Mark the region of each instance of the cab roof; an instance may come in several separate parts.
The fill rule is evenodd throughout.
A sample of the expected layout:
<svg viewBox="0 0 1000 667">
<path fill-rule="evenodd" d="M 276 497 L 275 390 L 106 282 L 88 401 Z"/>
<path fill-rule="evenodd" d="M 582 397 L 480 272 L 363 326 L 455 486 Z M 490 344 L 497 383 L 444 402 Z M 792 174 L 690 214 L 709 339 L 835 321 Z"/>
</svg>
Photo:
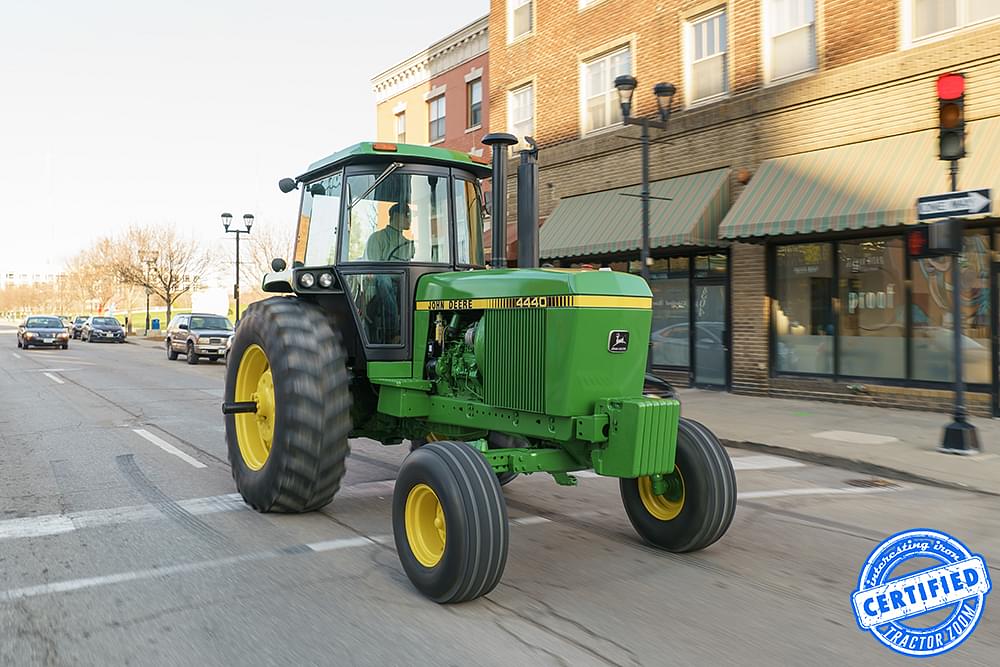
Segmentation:
<svg viewBox="0 0 1000 667">
<path fill-rule="evenodd" d="M 491 170 L 489 165 L 477 161 L 469 154 L 449 149 L 409 144 L 382 142 L 361 142 L 326 157 L 311 164 L 305 173 L 297 177 L 297 181 L 303 181 L 335 167 L 359 163 L 386 163 L 397 162 L 430 164 L 465 169 L 481 179 L 489 177 Z"/>
</svg>

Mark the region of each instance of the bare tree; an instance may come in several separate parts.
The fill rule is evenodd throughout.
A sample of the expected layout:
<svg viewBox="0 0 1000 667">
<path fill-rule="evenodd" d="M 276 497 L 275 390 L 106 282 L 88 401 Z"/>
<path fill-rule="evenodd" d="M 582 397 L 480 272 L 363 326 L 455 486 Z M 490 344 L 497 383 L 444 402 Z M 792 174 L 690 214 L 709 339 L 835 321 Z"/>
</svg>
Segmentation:
<svg viewBox="0 0 1000 667">
<path fill-rule="evenodd" d="M 264 274 L 271 271 L 270 262 L 275 258 L 283 258 L 290 265 L 294 242 L 294 231 L 293 227 L 264 223 L 258 223 L 253 229 L 253 234 L 244 237 L 241 242 L 246 244 L 248 259 L 241 259 L 240 281 L 248 286 L 249 302 L 263 298 L 264 294 L 261 287 Z"/>
<path fill-rule="evenodd" d="M 75 255 L 67 264 L 64 282 L 73 302 L 85 309 L 90 301 L 96 302 L 98 312 L 103 312 L 113 299 L 120 288 L 121 284 L 113 265 L 117 250 L 115 242 L 108 237 L 97 240 L 88 248 Z"/>
<path fill-rule="evenodd" d="M 114 274 L 123 284 L 144 288 L 162 299 L 166 306 L 166 321 L 170 321 L 174 303 L 183 295 L 196 287 L 211 263 L 210 254 L 194 240 L 182 238 L 171 228 L 133 226 L 116 242 L 113 257 Z"/>
</svg>

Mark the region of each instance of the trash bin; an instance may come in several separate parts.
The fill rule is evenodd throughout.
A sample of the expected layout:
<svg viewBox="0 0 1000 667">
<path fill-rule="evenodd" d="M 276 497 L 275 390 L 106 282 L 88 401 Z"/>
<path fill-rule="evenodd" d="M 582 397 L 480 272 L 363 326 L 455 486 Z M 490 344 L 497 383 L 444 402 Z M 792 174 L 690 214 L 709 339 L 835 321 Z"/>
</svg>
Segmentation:
<svg viewBox="0 0 1000 667">
<path fill-rule="evenodd" d="M 158 318 L 154 318 L 151 322 L 151 328 L 154 330 L 159 330 L 160 328 L 160 321 Z"/>
</svg>

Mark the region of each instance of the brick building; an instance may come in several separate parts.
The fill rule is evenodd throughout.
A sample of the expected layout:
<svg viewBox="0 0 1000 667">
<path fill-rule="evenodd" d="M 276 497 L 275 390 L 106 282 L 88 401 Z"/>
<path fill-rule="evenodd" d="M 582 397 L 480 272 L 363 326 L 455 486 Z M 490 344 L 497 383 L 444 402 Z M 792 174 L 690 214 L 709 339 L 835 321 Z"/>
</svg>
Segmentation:
<svg viewBox="0 0 1000 667">
<path fill-rule="evenodd" d="M 668 129 L 654 132 L 650 155 L 654 363 L 659 372 L 676 381 L 764 395 L 805 397 L 948 410 L 952 385 L 949 259 L 908 261 L 903 247 L 903 225 L 914 223 L 916 197 L 950 190 L 947 163 L 938 160 L 936 78 L 953 70 L 966 75 L 967 156 L 960 161 L 959 188 L 1000 188 L 1000 0 L 723 0 L 717 1 L 493 0 L 489 20 L 493 129 L 533 136 L 538 143 L 542 258 L 563 267 L 586 263 L 637 271 L 640 230 L 638 128 L 622 125 L 614 76 L 629 73 L 638 79 L 632 115 L 655 115 L 654 82 L 667 81 L 676 86 Z M 963 368 L 974 414 L 1000 413 L 997 282 L 1000 220 L 983 214 L 968 222 L 962 260 Z"/>
<path fill-rule="evenodd" d="M 484 16 L 432 45 L 427 49 L 383 72 L 371 80 L 377 103 L 377 140 L 404 143 L 441 146 L 481 156 L 485 150 L 480 139 L 486 134 L 489 120 L 488 87 L 488 16 Z"/>
</svg>

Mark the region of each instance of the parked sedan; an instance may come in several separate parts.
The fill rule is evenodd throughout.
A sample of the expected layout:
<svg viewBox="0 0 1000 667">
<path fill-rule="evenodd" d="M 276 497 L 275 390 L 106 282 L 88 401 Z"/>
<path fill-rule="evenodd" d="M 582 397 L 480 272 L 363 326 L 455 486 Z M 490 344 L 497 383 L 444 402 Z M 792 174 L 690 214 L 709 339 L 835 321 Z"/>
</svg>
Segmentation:
<svg viewBox="0 0 1000 667">
<path fill-rule="evenodd" d="M 91 343 L 102 341 L 125 343 L 125 332 L 123 328 L 116 318 L 110 317 L 100 317 L 94 316 L 87 319 L 81 330 L 81 340 Z"/>
<path fill-rule="evenodd" d="M 70 333 L 72 338 L 77 339 L 81 338 L 82 328 L 84 324 L 88 319 L 88 316 L 81 316 L 76 317 L 72 322 Z"/>
<path fill-rule="evenodd" d="M 60 319 L 54 316 L 29 316 L 17 329 L 17 347 L 24 349 L 31 347 L 60 347 L 64 349 L 68 348 L 69 335 Z"/>
</svg>

